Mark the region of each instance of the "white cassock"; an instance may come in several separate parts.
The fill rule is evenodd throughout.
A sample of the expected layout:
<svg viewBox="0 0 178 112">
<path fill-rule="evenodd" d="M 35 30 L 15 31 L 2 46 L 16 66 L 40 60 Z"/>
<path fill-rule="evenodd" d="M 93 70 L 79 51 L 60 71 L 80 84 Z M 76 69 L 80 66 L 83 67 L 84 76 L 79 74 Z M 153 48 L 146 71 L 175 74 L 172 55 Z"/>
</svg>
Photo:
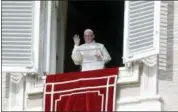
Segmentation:
<svg viewBox="0 0 178 112">
<path fill-rule="evenodd" d="M 73 60 L 75 65 L 81 65 L 81 71 L 95 70 L 99 69 L 103 69 L 105 66 L 105 64 L 111 60 L 111 58 L 108 52 L 104 46 L 103 44 L 95 42 L 94 40 L 92 43 L 86 43 L 79 46 L 74 45 L 74 47 L 72 53 L 72 60 Z M 96 53 L 100 53 L 101 54 L 101 58 L 99 60 L 96 56 L 95 57 Z"/>
</svg>

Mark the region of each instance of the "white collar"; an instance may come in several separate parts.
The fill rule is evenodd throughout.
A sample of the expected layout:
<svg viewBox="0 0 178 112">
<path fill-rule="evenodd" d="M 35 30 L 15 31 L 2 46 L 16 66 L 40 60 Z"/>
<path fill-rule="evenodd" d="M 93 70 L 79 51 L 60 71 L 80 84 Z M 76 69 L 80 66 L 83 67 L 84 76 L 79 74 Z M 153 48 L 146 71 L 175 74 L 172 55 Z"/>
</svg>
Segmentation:
<svg viewBox="0 0 178 112">
<path fill-rule="evenodd" d="M 92 45 L 96 43 L 94 39 L 91 43 L 84 43 L 87 45 Z"/>
</svg>

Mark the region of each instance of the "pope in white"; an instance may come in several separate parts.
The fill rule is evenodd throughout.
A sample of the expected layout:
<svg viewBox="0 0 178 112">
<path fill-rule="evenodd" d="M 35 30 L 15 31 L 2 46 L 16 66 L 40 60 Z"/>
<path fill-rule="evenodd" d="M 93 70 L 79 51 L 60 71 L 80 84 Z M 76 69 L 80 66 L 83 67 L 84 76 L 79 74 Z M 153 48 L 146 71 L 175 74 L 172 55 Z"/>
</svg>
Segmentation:
<svg viewBox="0 0 178 112">
<path fill-rule="evenodd" d="M 72 53 L 72 60 L 73 60 L 75 65 L 81 65 L 81 71 L 95 70 L 99 69 L 103 69 L 105 66 L 105 64 L 111 60 L 111 58 L 108 52 L 103 44 L 95 42 L 94 40 L 95 36 L 93 31 L 90 29 L 86 29 L 84 32 L 84 37 L 85 43 L 81 45 L 78 44 L 80 44 L 80 40 L 79 35 L 75 34 L 73 38 L 74 42 L 74 47 Z"/>
</svg>

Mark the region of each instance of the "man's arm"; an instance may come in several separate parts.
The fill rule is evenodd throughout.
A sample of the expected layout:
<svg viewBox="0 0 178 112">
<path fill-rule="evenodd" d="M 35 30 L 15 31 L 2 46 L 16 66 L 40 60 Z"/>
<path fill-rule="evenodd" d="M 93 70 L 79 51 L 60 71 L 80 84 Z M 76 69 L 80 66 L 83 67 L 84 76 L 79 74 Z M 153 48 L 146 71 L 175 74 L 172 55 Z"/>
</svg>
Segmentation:
<svg viewBox="0 0 178 112">
<path fill-rule="evenodd" d="M 74 46 L 71 57 L 74 62 L 75 65 L 81 65 L 82 61 L 82 57 L 78 50 L 79 48 L 80 40 L 79 35 L 75 34 L 73 38 L 74 42 Z"/>
<path fill-rule="evenodd" d="M 75 65 L 81 65 L 82 61 L 82 57 L 80 53 L 78 52 L 80 51 L 76 51 L 79 49 L 79 46 L 75 45 L 74 46 L 71 57 Z"/>
<path fill-rule="evenodd" d="M 102 55 L 102 60 L 106 63 L 108 63 L 111 59 L 111 58 L 109 54 L 104 45 L 102 45 L 102 51 L 101 49 Z"/>
</svg>

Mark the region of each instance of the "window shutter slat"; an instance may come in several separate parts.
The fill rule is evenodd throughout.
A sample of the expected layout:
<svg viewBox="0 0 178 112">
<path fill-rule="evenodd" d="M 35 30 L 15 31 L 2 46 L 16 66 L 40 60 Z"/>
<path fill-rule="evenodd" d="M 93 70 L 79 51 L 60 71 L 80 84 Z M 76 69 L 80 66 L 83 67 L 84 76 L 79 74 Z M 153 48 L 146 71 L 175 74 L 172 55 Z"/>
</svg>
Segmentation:
<svg viewBox="0 0 178 112">
<path fill-rule="evenodd" d="M 160 23 L 159 24 L 160 17 L 159 19 L 160 9 L 160 1 L 125 1 L 125 6 L 124 25 L 124 54 L 123 59 L 124 63 L 125 63 L 143 58 L 159 53 L 159 27 L 158 27 Z"/>
<path fill-rule="evenodd" d="M 36 18 L 36 12 L 38 12 L 35 3 L 37 2 L 35 1 L 2 1 L 2 66 L 4 71 L 9 72 L 32 72 L 39 71 L 35 69 L 34 46 L 34 42 L 38 37 L 34 32 Z M 36 46 L 36 49 L 38 49 L 38 46 Z M 19 69 L 17 71 L 16 67 L 17 68 Z"/>
</svg>

